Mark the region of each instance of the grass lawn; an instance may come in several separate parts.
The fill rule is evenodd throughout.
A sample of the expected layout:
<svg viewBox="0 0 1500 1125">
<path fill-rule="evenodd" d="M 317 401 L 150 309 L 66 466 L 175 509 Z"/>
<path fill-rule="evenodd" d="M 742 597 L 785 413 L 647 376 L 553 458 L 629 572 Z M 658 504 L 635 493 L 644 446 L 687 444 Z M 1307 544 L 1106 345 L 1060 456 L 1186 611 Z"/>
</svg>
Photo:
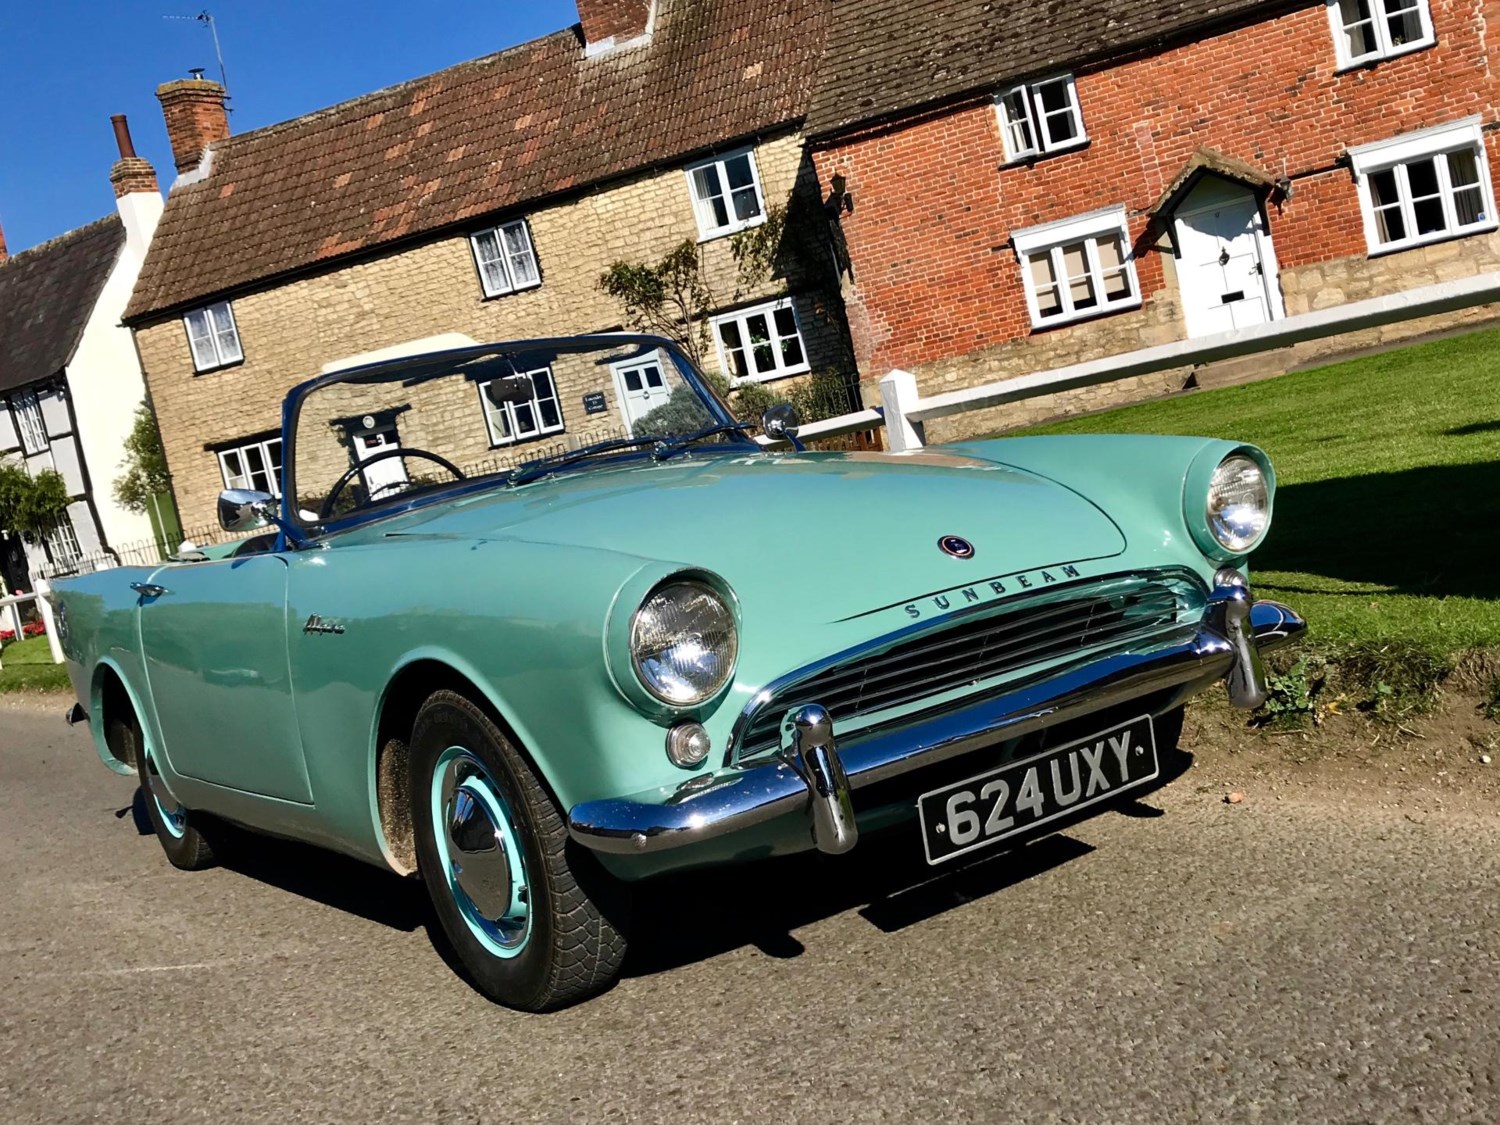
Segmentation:
<svg viewBox="0 0 1500 1125">
<path fill-rule="evenodd" d="M 1309 618 L 1311 639 L 1325 643 L 1406 641 L 1446 655 L 1474 646 L 1500 646 L 1500 328 L 1422 344 L 1257 383 L 1197 393 L 1037 427 L 1029 433 L 1129 432 L 1207 435 L 1256 443 L 1268 452 L 1279 475 L 1274 521 L 1265 545 L 1252 556 L 1252 584 L 1260 593 L 1286 601 Z"/>
<path fill-rule="evenodd" d="M 0 652 L 0 693 L 24 691 L 61 691 L 70 687 L 65 665 L 53 664 L 48 641 L 44 635 L 4 645 Z"/>
</svg>

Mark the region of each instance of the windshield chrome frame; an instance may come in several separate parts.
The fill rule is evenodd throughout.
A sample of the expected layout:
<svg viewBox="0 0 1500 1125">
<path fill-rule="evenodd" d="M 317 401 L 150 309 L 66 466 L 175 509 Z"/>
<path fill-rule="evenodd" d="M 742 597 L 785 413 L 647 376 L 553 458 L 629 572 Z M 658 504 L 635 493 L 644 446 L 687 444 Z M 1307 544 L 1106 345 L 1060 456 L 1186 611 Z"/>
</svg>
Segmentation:
<svg viewBox="0 0 1500 1125">
<path fill-rule="evenodd" d="M 283 519 L 312 541 L 446 499 L 507 485 L 503 474 L 458 480 L 410 494 L 402 494 L 328 521 L 302 519 L 296 503 L 297 428 L 304 400 L 326 386 L 377 374 L 389 374 L 395 382 L 401 372 L 432 364 L 436 360 L 450 360 L 455 364 L 503 353 L 552 350 L 578 353 L 635 347 L 668 351 L 681 377 L 696 391 L 715 421 L 728 425 L 738 423 L 722 399 L 676 342 L 661 336 L 630 332 L 515 340 L 426 353 L 352 367 L 321 375 L 291 388 L 283 403 L 282 427 L 284 448 L 281 509 Z M 608 464 L 651 457 L 652 446 L 644 445 L 603 454 L 598 462 L 585 459 L 575 465 Z M 734 443 L 735 451 L 760 450 L 759 443 L 748 437 Z"/>
</svg>

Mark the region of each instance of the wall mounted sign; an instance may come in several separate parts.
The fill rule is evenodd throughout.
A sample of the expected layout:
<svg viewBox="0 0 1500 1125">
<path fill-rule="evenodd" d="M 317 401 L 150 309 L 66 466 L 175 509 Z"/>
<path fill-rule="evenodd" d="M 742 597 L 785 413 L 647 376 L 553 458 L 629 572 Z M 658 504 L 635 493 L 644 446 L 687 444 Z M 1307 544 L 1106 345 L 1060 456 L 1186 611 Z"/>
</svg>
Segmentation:
<svg viewBox="0 0 1500 1125">
<path fill-rule="evenodd" d="M 603 391 L 586 393 L 583 397 L 583 404 L 586 414 L 604 413 L 607 409 L 606 397 Z"/>
</svg>

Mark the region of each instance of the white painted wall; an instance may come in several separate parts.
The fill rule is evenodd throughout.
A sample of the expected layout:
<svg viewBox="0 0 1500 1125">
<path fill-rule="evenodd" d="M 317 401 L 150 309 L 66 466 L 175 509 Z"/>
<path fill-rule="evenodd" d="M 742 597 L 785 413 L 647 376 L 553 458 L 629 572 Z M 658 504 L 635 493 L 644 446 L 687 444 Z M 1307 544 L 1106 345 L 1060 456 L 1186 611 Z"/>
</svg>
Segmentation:
<svg viewBox="0 0 1500 1125">
<path fill-rule="evenodd" d="M 79 441 L 92 486 L 92 495 L 105 538 L 111 546 L 130 544 L 153 537 L 149 516 L 125 511 L 114 499 L 113 484 L 124 471 L 124 442 L 133 425 L 135 412 L 145 395 L 144 380 L 131 332 L 120 324 L 162 206 L 160 198 L 142 193 L 120 201 L 128 238 L 94 308 L 72 362 L 66 372 L 77 422 Z"/>
</svg>

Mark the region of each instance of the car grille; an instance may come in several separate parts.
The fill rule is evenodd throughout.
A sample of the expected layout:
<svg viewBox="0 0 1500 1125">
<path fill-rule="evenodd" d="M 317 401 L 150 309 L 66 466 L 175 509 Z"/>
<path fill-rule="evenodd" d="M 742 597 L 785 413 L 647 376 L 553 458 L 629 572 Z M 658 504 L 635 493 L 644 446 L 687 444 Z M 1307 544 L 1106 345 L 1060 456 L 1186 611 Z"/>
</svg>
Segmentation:
<svg viewBox="0 0 1500 1125">
<path fill-rule="evenodd" d="M 891 708 L 902 707 L 1042 665 L 1160 641 L 1195 627 L 1203 598 L 1188 581 L 1126 578 L 1055 592 L 1028 605 L 965 617 L 956 622 L 923 631 L 882 650 L 868 652 L 776 688 L 749 719 L 736 754 L 741 759 L 775 748 L 779 743 L 779 724 L 788 707 L 813 701 L 827 708 L 837 728 Z"/>
</svg>

